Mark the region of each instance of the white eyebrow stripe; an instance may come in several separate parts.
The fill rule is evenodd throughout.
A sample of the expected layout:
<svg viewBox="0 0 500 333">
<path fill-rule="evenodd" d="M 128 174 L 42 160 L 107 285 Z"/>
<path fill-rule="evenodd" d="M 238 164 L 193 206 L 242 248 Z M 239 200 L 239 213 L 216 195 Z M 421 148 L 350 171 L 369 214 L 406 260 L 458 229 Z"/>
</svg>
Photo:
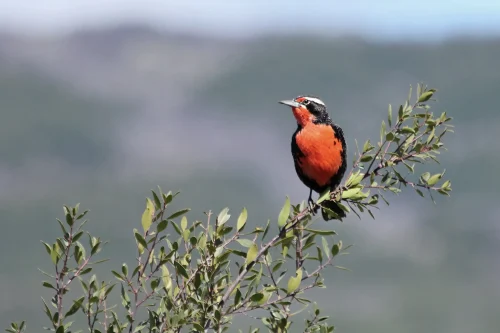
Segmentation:
<svg viewBox="0 0 500 333">
<path fill-rule="evenodd" d="M 325 106 L 325 103 L 321 100 L 319 98 L 309 97 L 305 96 L 306 99 L 315 103 Z"/>
</svg>

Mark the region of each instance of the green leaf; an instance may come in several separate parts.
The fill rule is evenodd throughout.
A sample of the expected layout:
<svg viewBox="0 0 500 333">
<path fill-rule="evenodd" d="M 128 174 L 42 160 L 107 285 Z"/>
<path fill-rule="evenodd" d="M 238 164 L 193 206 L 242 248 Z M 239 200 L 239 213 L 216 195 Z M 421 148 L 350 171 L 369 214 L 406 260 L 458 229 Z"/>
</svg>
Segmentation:
<svg viewBox="0 0 500 333">
<path fill-rule="evenodd" d="M 450 196 L 450 194 L 448 193 L 449 192 L 440 188 L 436 190 L 438 191 L 437 192 L 443 195 L 445 195 Z"/>
<path fill-rule="evenodd" d="M 57 263 L 59 259 L 59 245 L 56 243 L 55 243 L 52 248 L 51 251 L 51 257 L 53 264 L 57 264 Z"/>
<path fill-rule="evenodd" d="M 66 222 L 69 226 L 72 226 L 74 222 L 74 221 L 69 208 L 66 206 L 64 206 L 64 210 L 65 214 Z"/>
<path fill-rule="evenodd" d="M 81 276 L 86 274 L 90 272 L 92 269 L 92 267 L 88 267 L 84 269 L 83 269 L 80 273 Z"/>
<path fill-rule="evenodd" d="M 337 233 L 335 231 L 331 230 L 316 230 L 307 228 L 303 229 L 305 230 L 312 233 L 319 235 L 336 235 Z"/>
<path fill-rule="evenodd" d="M 189 241 L 190 234 L 190 230 L 189 229 L 185 229 L 183 232 L 183 236 L 182 234 L 185 243 L 188 243 Z"/>
<path fill-rule="evenodd" d="M 47 253 L 50 255 L 51 255 L 52 249 L 51 247 L 48 243 L 41 241 L 45 248 Z"/>
<path fill-rule="evenodd" d="M 164 203 L 165 206 L 172 202 L 173 197 L 170 191 L 168 194 L 162 194 L 163 199 Z"/>
<path fill-rule="evenodd" d="M 126 263 L 123 263 L 122 266 L 122 272 L 125 277 L 128 276 L 128 267 Z"/>
<path fill-rule="evenodd" d="M 140 254 L 142 254 L 143 253 L 145 248 L 147 248 L 147 244 L 145 240 L 141 234 L 136 230 L 138 229 L 134 229 L 134 235 L 138 244 L 138 249 Z"/>
<path fill-rule="evenodd" d="M 83 235 L 83 231 L 78 231 L 80 232 L 75 233 L 72 240 L 73 242 L 77 242 L 81 237 Z"/>
<path fill-rule="evenodd" d="M 382 123 L 380 131 L 380 142 L 383 143 L 383 141 L 386 135 L 386 125 L 385 121 L 382 121 Z"/>
<path fill-rule="evenodd" d="M 319 204 L 324 201 L 330 198 L 330 194 L 331 194 L 329 189 L 328 189 L 324 191 L 320 196 L 317 201 L 317 204 Z"/>
<path fill-rule="evenodd" d="M 413 128 L 406 126 L 404 126 L 404 127 L 400 129 L 401 133 L 410 134 L 415 134 L 415 130 Z M 406 140 L 409 141 L 411 140 Z"/>
<path fill-rule="evenodd" d="M 204 251 L 206 247 L 207 242 L 207 238 L 206 238 L 205 234 L 201 234 L 199 237 L 198 241 L 198 245 L 199 249 L 202 249 Z"/>
<path fill-rule="evenodd" d="M 370 140 L 367 140 L 364 145 L 363 148 L 363 153 L 366 153 L 370 151 L 374 148 L 376 148 L 372 145 L 371 144 Z"/>
<path fill-rule="evenodd" d="M 176 232 L 177 233 L 180 235 L 182 235 L 182 231 L 178 225 L 173 220 L 172 223 L 171 223 L 174 228 L 174 229 Z"/>
<path fill-rule="evenodd" d="M 274 273 L 278 270 L 280 269 L 283 264 L 283 261 L 279 261 L 279 262 L 275 264 L 276 265 L 272 268 L 272 272 Z"/>
<path fill-rule="evenodd" d="M 335 257 L 340 251 L 342 247 L 342 241 L 337 242 L 339 243 L 333 245 L 331 252 L 332 256 Z"/>
<path fill-rule="evenodd" d="M 184 278 L 189 279 L 189 276 L 187 271 L 179 262 L 175 261 L 174 263 L 177 273 L 183 276 Z"/>
<path fill-rule="evenodd" d="M 326 254 L 329 259 L 330 257 L 330 250 L 328 242 L 325 237 L 322 237 L 322 243 L 323 249 Z"/>
<path fill-rule="evenodd" d="M 344 190 L 342 193 L 342 198 L 345 199 L 350 199 L 356 196 L 361 190 L 361 188 L 351 188 L 347 190 Z"/>
<path fill-rule="evenodd" d="M 190 211 L 190 209 L 188 208 L 184 209 L 183 209 L 176 212 L 169 216 L 167 219 L 168 220 L 174 219 Z"/>
<path fill-rule="evenodd" d="M 170 290 L 172 286 L 172 282 L 168 268 L 166 265 L 162 265 L 161 267 L 162 273 L 162 280 L 164 285 L 168 292 Z"/>
<path fill-rule="evenodd" d="M 161 202 L 158 196 L 155 192 L 156 191 L 151 190 L 151 192 L 152 192 L 155 205 L 156 210 L 157 209 L 160 209 L 162 206 Z"/>
<path fill-rule="evenodd" d="M 232 253 L 241 257 L 246 258 L 247 253 L 242 251 L 235 250 L 231 250 L 231 254 Z"/>
<path fill-rule="evenodd" d="M 242 231 L 246 223 L 247 219 L 247 209 L 245 208 L 244 207 L 238 218 L 237 223 L 237 231 Z"/>
<path fill-rule="evenodd" d="M 56 290 L 56 288 L 50 283 L 46 281 L 43 281 L 42 286 L 44 286 L 44 287 Z"/>
<path fill-rule="evenodd" d="M 181 228 L 183 231 L 186 230 L 188 222 L 186 216 L 183 216 L 181 220 Z"/>
<path fill-rule="evenodd" d="M 157 233 L 159 233 L 166 229 L 168 225 L 168 220 L 162 220 L 159 224 L 158 222 L 157 229 Z"/>
<path fill-rule="evenodd" d="M 204 327 L 201 324 L 197 323 L 193 323 L 193 328 L 197 329 L 196 330 L 196 331 L 201 332 L 205 331 Z"/>
<path fill-rule="evenodd" d="M 56 219 L 60 226 L 62 230 L 64 235 L 68 234 L 67 230 L 66 229 L 61 221 L 62 220 Z"/>
<path fill-rule="evenodd" d="M 111 271 L 114 276 L 121 281 L 125 281 L 125 279 L 117 272 L 113 270 Z"/>
<path fill-rule="evenodd" d="M 126 291 L 125 290 L 123 283 L 121 286 L 121 291 L 122 305 L 128 310 L 130 307 L 130 299 Z"/>
<path fill-rule="evenodd" d="M 222 226 L 223 225 L 229 220 L 230 216 L 228 213 L 230 208 L 226 207 L 218 214 L 217 220 L 218 226 Z"/>
<path fill-rule="evenodd" d="M 241 245 L 244 247 L 249 248 L 254 244 L 253 241 L 252 241 L 248 239 L 237 239 L 236 241 Z"/>
<path fill-rule="evenodd" d="M 263 297 L 259 300 L 255 302 L 259 305 L 262 305 L 266 303 L 271 295 L 271 293 L 264 291 L 261 292 L 261 293 Z"/>
<path fill-rule="evenodd" d="M 268 233 L 270 226 L 270 220 L 268 219 L 266 226 L 262 235 L 262 240 L 264 240 L 264 239 Z"/>
<path fill-rule="evenodd" d="M 64 326 L 62 325 L 58 327 L 55 333 L 64 333 Z"/>
<path fill-rule="evenodd" d="M 432 186 L 434 185 L 442 178 L 442 174 L 436 174 L 432 176 L 427 180 L 427 184 L 430 186 Z"/>
<path fill-rule="evenodd" d="M 403 107 L 404 106 L 400 105 L 398 111 L 398 117 L 401 122 L 403 120 L 404 112 Z"/>
<path fill-rule="evenodd" d="M 159 279 L 155 278 L 157 279 L 152 279 L 150 283 L 150 287 L 153 291 L 156 290 L 159 284 Z"/>
<path fill-rule="evenodd" d="M 250 298 L 252 302 L 256 302 L 257 303 L 261 301 L 263 298 L 264 300 L 264 294 L 262 293 L 256 293 L 254 294 L 253 294 Z"/>
<path fill-rule="evenodd" d="M 363 180 L 364 174 L 362 173 L 358 170 L 352 174 L 346 182 L 346 187 L 348 188 L 356 186 Z"/>
<path fill-rule="evenodd" d="M 239 304 L 242 298 L 242 296 L 241 292 L 239 288 L 237 288 L 236 287 L 235 292 L 234 304 L 237 305 Z"/>
<path fill-rule="evenodd" d="M 428 172 L 426 172 L 421 175 L 421 179 L 422 179 L 425 184 L 430 177 L 430 173 Z"/>
<path fill-rule="evenodd" d="M 105 292 L 105 296 L 108 296 L 113 289 L 116 284 L 114 284 L 110 286 L 109 287 Z"/>
<path fill-rule="evenodd" d="M 74 314 L 81 308 L 85 297 L 83 296 L 74 301 L 74 302 L 70 309 L 69 309 L 65 315 L 65 319 L 66 318 Z"/>
<path fill-rule="evenodd" d="M 246 258 L 246 265 L 250 264 L 252 262 L 257 258 L 258 250 L 258 246 L 255 244 L 253 244 L 253 245 L 249 247 Z"/>
<path fill-rule="evenodd" d="M 427 101 L 433 96 L 434 92 L 435 91 L 430 90 L 421 94 L 418 100 L 418 103 L 421 103 Z"/>
<path fill-rule="evenodd" d="M 48 317 L 51 322 L 52 322 L 52 316 L 51 312 L 44 299 L 42 297 L 42 300 L 44 304 L 44 311 L 45 313 Z"/>
<path fill-rule="evenodd" d="M 285 202 L 285 203 L 280 212 L 278 219 L 278 226 L 283 227 L 286 223 L 289 217 L 290 211 L 290 201 L 288 196 L 287 195 Z"/>
<path fill-rule="evenodd" d="M 373 159 L 373 155 L 369 154 L 365 154 L 367 155 L 363 155 L 360 159 L 360 162 L 368 162 L 372 160 Z"/>
<path fill-rule="evenodd" d="M 148 198 L 147 197 L 146 203 L 146 207 L 142 215 L 142 217 L 141 221 L 144 232 L 148 231 L 152 223 L 153 213 L 154 215 L 155 210 L 153 202 Z"/>
<path fill-rule="evenodd" d="M 321 249 L 317 246 L 316 245 L 317 255 L 317 259 L 321 264 L 323 261 L 323 257 Z"/>
<path fill-rule="evenodd" d="M 300 268 L 296 271 L 296 275 L 294 278 L 293 276 L 289 278 L 288 284 L 287 287 L 287 293 L 290 294 L 296 291 L 300 285 L 300 283 L 302 279 L 302 269 Z"/>
<path fill-rule="evenodd" d="M 426 139 L 426 144 L 429 144 L 431 142 L 435 135 L 435 128 L 434 126 L 428 136 L 427 141 Z"/>
<path fill-rule="evenodd" d="M 341 266 L 334 266 L 335 268 L 343 270 L 350 271 L 348 268 Z"/>
<path fill-rule="evenodd" d="M 412 95 L 412 85 L 410 85 L 410 87 L 407 100 L 408 102 L 409 103 L 411 99 Z"/>
<path fill-rule="evenodd" d="M 83 218 L 89 211 L 90 210 L 87 210 L 85 211 L 79 215 L 77 216 L 76 220 L 79 220 Z"/>
<path fill-rule="evenodd" d="M 388 122 L 389 126 L 392 126 L 392 108 L 391 104 L 389 104 L 388 109 Z"/>
</svg>

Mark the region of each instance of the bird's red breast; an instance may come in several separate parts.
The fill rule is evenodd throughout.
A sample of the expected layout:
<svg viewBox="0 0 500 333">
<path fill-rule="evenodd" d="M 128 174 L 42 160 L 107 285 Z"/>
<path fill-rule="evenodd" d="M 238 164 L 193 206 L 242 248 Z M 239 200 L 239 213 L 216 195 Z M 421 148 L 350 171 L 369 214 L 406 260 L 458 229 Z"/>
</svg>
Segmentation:
<svg viewBox="0 0 500 333">
<path fill-rule="evenodd" d="M 343 162 L 342 157 L 342 144 L 336 136 L 333 127 L 327 124 L 315 124 L 310 121 L 305 121 L 305 123 L 300 131 L 296 134 L 296 143 L 302 153 L 298 161 L 302 172 L 309 178 L 313 180 L 321 187 L 329 184 L 332 177 L 337 174 Z"/>
</svg>

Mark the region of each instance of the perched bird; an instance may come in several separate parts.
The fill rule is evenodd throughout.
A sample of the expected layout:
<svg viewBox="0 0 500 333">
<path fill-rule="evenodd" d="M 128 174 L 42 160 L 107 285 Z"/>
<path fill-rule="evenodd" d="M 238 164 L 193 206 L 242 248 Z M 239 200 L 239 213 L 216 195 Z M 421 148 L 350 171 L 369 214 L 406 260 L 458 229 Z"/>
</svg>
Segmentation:
<svg viewBox="0 0 500 333">
<path fill-rule="evenodd" d="M 320 194 L 328 189 L 334 191 L 339 185 L 346 170 L 346 157 L 347 147 L 342 129 L 333 123 L 327 112 L 326 104 L 316 96 L 300 96 L 292 100 L 285 100 L 280 103 L 291 107 L 298 126 L 292 137 L 291 149 L 297 174 L 300 179 L 310 190 L 308 202 L 313 205 L 312 190 Z M 345 217 L 345 212 L 332 200 L 321 202 L 321 205 L 333 211 L 341 218 Z M 334 219 L 322 208 L 322 216 L 326 221 Z"/>
</svg>

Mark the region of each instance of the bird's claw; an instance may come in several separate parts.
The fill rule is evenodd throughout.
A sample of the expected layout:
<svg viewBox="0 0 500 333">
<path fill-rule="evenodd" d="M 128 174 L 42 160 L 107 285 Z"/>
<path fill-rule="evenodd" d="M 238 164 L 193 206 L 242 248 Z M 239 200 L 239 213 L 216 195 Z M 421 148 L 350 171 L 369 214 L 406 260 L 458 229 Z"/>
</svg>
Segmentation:
<svg viewBox="0 0 500 333">
<path fill-rule="evenodd" d="M 340 200 L 342 197 L 343 192 L 343 188 L 344 187 L 340 186 L 336 188 L 334 192 L 332 192 L 331 197 L 331 199 L 336 200 L 337 195 L 339 195 Z"/>
<path fill-rule="evenodd" d="M 313 198 L 309 198 L 308 201 L 308 206 L 310 211 L 312 215 L 315 215 L 317 212 L 319 207 L 316 204 L 312 199 Z"/>
</svg>

